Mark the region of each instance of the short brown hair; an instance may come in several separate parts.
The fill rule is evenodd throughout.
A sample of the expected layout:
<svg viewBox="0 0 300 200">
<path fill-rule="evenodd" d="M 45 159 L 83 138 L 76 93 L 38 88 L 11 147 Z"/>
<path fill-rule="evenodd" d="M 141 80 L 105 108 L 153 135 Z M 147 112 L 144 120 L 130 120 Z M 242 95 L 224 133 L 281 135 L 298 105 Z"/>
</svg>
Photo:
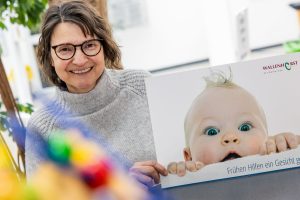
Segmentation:
<svg viewBox="0 0 300 200">
<path fill-rule="evenodd" d="M 121 53 L 119 48 L 113 38 L 110 26 L 106 20 L 100 16 L 98 12 L 88 3 L 84 1 L 79 0 L 70 1 L 62 2 L 53 5 L 48 8 L 44 16 L 43 21 L 41 28 L 41 34 L 37 48 L 37 58 L 41 65 L 41 69 L 48 79 L 55 85 L 61 88 L 66 88 L 66 84 L 62 81 L 59 78 L 52 66 L 51 49 L 51 38 L 54 28 L 59 24 L 63 22 L 69 22 L 78 25 L 84 34 L 85 35 L 94 35 L 102 40 L 102 44 L 104 53 L 105 65 L 106 68 L 115 69 L 122 69 L 121 60 Z"/>
</svg>

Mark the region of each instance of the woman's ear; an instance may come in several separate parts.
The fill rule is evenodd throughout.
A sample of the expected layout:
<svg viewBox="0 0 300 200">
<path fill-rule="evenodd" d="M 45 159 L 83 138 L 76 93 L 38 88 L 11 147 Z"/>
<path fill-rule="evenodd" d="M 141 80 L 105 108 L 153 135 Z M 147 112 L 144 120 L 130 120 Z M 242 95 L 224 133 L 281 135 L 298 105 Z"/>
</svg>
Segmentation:
<svg viewBox="0 0 300 200">
<path fill-rule="evenodd" d="M 189 147 L 185 147 L 183 151 L 185 161 L 192 161 L 192 156 L 191 155 L 190 148 Z"/>
</svg>

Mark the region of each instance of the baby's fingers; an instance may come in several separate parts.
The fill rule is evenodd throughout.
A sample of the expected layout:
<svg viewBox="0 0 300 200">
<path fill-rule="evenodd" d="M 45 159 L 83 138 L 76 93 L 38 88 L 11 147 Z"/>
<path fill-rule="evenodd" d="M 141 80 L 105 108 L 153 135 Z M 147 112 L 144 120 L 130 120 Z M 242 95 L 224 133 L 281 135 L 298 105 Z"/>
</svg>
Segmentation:
<svg viewBox="0 0 300 200">
<path fill-rule="evenodd" d="M 177 165 L 177 175 L 180 177 L 185 175 L 186 173 L 186 165 L 184 161 L 180 161 L 182 162 L 178 162 Z"/>
<path fill-rule="evenodd" d="M 276 147 L 275 139 L 271 138 L 269 138 L 266 143 L 266 148 L 267 154 L 276 153 L 277 148 Z"/>
<path fill-rule="evenodd" d="M 292 133 L 286 133 L 284 134 L 285 138 L 285 139 L 287 143 L 289 148 L 292 149 L 297 148 L 298 144 L 298 139 L 296 135 Z"/>
<path fill-rule="evenodd" d="M 279 152 L 286 151 L 288 147 L 287 144 L 287 142 L 284 135 L 282 134 L 275 136 L 275 140 L 278 151 Z"/>
<path fill-rule="evenodd" d="M 186 173 L 186 167 L 185 162 L 181 161 L 183 162 L 172 162 L 168 164 L 167 169 L 170 174 L 176 174 L 181 177 L 182 175 L 183 177 Z"/>
<path fill-rule="evenodd" d="M 261 145 L 259 153 L 261 154 L 259 155 L 264 155 L 268 154 L 267 147 L 267 143 L 265 143 Z"/>
<path fill-rule="evenodd" d="M 172 162 L 168 164 L 167 169 L 170 174 L 177 174 L 177 162 Z"/>
<path fill-rule="evenodd" d="M 193 172 L 197 171 L 203 167 L 205 165 L 201 162 L 197 161 L 198 162 L 190 161 L 186 161 L 186 169 L 191 172 Z"/>
</svg>

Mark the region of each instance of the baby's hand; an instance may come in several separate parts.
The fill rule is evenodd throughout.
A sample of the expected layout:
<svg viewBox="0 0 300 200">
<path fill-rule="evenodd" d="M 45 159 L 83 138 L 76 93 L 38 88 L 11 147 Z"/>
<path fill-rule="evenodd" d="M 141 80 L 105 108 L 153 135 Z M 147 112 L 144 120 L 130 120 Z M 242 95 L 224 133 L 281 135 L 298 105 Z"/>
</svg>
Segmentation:
<svg viewBox="0 0 300 200">
<path fill-rule="evenodd" d="M 273 153 L 287 151 L 285 150 L 297 148 L 298 145 L 300 141 L 300 136 L 296 135 L 292 133 L 281 133 L 276 135 L 268 137 L 268 139 L 266 143 L 266 153 L 269 154 Z"/>
<path fill-rule="evenodd" d="M 202 162 L 198 161 L 183 161 L 179 162 L 172 162 L 168 164 L 167 169 L 170 174 L 176 174 L 180 177 L 184 176 L 186 174 L 186 170 L 193 172 L 197 171 L 203 167 L 205 165 Z"/>
</svg>

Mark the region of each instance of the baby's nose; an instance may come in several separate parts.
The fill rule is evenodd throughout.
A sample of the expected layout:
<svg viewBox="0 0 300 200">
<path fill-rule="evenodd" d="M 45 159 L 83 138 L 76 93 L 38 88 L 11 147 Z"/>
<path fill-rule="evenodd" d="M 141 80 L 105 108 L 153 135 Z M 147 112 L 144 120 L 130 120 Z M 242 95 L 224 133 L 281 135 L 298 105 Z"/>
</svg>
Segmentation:
<svg viewBox="0 0 300 200">
<path fill-rule="evenodd" d="M 233 133 L 227 133 L 223 135 L 222 140 L 222 144 L 224 145 L 235 144 L 239 144 L 240 142 L 240 140 L 237 134 Z"/>
</svg>

